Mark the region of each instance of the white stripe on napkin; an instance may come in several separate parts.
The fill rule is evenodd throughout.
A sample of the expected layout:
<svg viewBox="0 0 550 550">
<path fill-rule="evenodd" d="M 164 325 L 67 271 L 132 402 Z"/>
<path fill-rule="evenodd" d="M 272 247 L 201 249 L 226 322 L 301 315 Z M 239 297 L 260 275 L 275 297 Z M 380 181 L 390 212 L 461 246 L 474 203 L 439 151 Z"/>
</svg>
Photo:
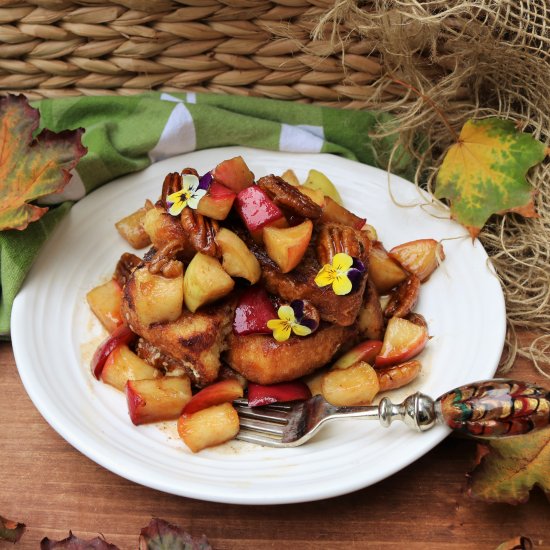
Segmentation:
<svg viewBox="0 0 550 550">
<path fill-rule="evenodd" d="M 324 132 L 323 127 L 319 126 L 303 125 L 294 125 L 282 124 L 279 143 L 279 147 L 280 151 L 293 152 L 320 153 L 324 142 Z"/>
<path fill-rule="evenodd" d="M 178 101 L 169 117 L 158 142 L 154 148 L 149 152 L 149 156 L 152 162 L 156 162 L 163 159 L 180 154 L 196 150 L 196 134 L 192 116 L 186 106 L 182 103 Z"/>
</svg>

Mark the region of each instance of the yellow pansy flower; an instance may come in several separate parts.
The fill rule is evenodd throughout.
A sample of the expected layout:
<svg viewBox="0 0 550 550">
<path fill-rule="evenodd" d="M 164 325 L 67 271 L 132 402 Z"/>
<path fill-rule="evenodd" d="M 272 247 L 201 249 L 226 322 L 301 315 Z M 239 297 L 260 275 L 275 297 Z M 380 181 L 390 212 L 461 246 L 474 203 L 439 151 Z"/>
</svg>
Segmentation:
<svg viewBox="0 0 550 550">
<path fill-rule="evenodd" d="M 284 305 L 278 308 L 278 319 L 273 319 L 267 322 L 267 327 L 273 331 L 273 337 L 279 342 L 287 341 L 293 333 L 299 336 L 307 336 L 312 333 L 311 328 L 300 324 L 296 319 L 294 309 L 288 305 Z"/>
<path fill-rule="evenodd" d="M 325 264 L 321 269 L 315 278 L 315 283 L 320 287 L 331 285 L 333 290 L 336 295 L 345 295 L 351 292 L 353 285 L 349 277 L 350 271 L 361 271 L 354 267 L 354 259 L 346 253 L 337 253 L 330 264 Z"/>
<path fill-rule="evenodd" d="M 199 187 L 200 183 L 198 177 L 192 174 L 184 174 L 182 177 L 182 189 L 167 196 L 166 199 L 169 206 L 168 211 L 172 216 L 177 216 L 183 211 L 185 207 L 196 209 L 201 198 L 205 195 L 207 191 Z"/>
</svg>

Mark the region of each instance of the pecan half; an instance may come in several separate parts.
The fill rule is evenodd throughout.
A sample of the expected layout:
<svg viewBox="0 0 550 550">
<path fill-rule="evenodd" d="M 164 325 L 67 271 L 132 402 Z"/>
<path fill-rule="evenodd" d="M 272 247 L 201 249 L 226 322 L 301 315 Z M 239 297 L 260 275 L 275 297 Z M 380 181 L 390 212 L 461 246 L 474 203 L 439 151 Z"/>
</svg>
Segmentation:
<svg viewBox="0 0 550 550">
<path fill-rule="evenodd" d="M 386 318 L 395 317 L 405 317 L 410 314 L 417 302 L 420 290 L 420 280 L 416 275 L 411 274 L 394 289 L 384 311 L 384 315 Z"/>
<path fill-rule="evenodd" d="M 379 392 L 396 389 L 408 384 L 417 377 L 421 370 L 421 363 L 417 360 L 411 360 L 395 366 L 383 368 L 377 368 L 376 372 L 379 382 Z"/>
<path fill-rule="evenodd" d="M 198 173 L 194 168 L 188 167 L 186 168 L 184 168 L 181 172 L 182 175 L 193 175 L 199 178 L 199 174 Z"/>
<path fill-rule="evenodd" d="M 276 205 L 281 207 L 288 212 L 296 216 L 305 218 L 316 219 L 320 217 L 322 213 L 321 207 L 314 202 L 307 196 L 300 192 L 299 189 L 291 185 L 278 176 L 273 175 L 269 175 L 259 179 L 257 184 L 262 190 L 266 192 Z"/>
<path fill-rule="evenodd" d="M 163 183 L 160 201 L 163 208 L 167 209 L 168 207 L 166 199 L 171 194 L 181 190 L 182 188 L 182 178 L 180 174 L 174 172 L 166 175 Z"/>
<path fill-rule="evenodd" d="M 162 248 L 155 252 L 149 262 L 148 268 L 150 273 L 155 274 L 161 273 L 165 274 L 165 270 L 171 271 L 169 267 L 176 257 L 176 255 L 184 249 L 183 243 L 179 241 L 173 240 L 165 244 Z"/>
<path fill-rule="evenodd" d="M 221 250 L 215 239 L 215 237 L 219 230 L 219 225 L 217 221 L 203 215 L 186 206 L 182 212 L 180 218 L 182 226 L 191 244 L 197 252 L 201 252 L 210 256 L 220 258 L 221 256 Z"/>
<path fill-rule="evenodd" d="M 118 261 L 115 269 L 114 276 L 115 280 L 123 287 L 124 287 L 134 269 L 141 263 L 141 259 L 134 254 L 130 253 L 123 253 Z"/>
<path fill-rule="evenodd" d="M 370 250 L 370 241 L 362 232 L 346 225 L 335 223 L 328 223 L 321 226 L 317 239 L 316 251 L 318 260 L 321 265 L 330 264 L 335 255 L 339 253 L 345 253 L 366 263 Z"/>
</svg>

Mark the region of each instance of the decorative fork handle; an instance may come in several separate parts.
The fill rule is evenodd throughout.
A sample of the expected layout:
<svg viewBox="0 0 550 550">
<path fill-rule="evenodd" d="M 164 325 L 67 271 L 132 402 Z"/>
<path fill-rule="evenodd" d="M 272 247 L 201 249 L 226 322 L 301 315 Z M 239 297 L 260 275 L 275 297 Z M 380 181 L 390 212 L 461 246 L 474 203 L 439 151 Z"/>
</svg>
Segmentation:
<svg viewBox="0 0 550 550">
<path fill-rule="evenodd" d="M 401 404 L 395 405 L 386 397 L 378 405 L 378 416 L 381 424 L 387 428 L 396 419 L 404 421 L 407 425 L 420 431 L 426 431 L 438 423 L 445 424 L 456 431 L 478 437 L 492 438 L 519 435 L 548 426 L 550 422 L 550 391 L 541 387 L 527 383 L 504 379 L 496 379 L 466 385 L 447 392 L 435 401 L 423 394 L 417 393 L 410 396 Z"/>
</svg>

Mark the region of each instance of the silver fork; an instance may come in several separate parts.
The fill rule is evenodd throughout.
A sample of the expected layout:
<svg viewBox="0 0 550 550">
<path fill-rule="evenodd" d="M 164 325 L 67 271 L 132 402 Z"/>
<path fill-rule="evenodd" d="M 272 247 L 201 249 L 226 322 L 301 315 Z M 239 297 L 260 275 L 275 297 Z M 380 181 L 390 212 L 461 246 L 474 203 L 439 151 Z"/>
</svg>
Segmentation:
<svg viewBox="0 0 550 550">
<path fill-rule="evenodd" d="M 259 407 L 249 407 L 246 398 L 233 401 L 239 416 L 241 428 L 236 439 L 270 447 L 296 447 L 308 441 L 328 422 L 344 418 L 359 418 L 378 419 L 383 427 L 389 427 L 394 420 L 400 420 L 417 431 L 426 431 L 438 423 L 444 424 L 460 432 L 478 437 L 491 438 L 518 435 L 547 426 L 550 422 L 550 393 L 547 389 L 530 384 L 503 379 L 498 379 L 471 384 L 454 389 L 435 400 L 419 392 L 407 397 L 401 404 L 393 404 L 387 396 L 376 406 L 337 407 L 330 404 L 319 394 L 306 401 L 290 404 L 276 404 Z"/>
</svg>

